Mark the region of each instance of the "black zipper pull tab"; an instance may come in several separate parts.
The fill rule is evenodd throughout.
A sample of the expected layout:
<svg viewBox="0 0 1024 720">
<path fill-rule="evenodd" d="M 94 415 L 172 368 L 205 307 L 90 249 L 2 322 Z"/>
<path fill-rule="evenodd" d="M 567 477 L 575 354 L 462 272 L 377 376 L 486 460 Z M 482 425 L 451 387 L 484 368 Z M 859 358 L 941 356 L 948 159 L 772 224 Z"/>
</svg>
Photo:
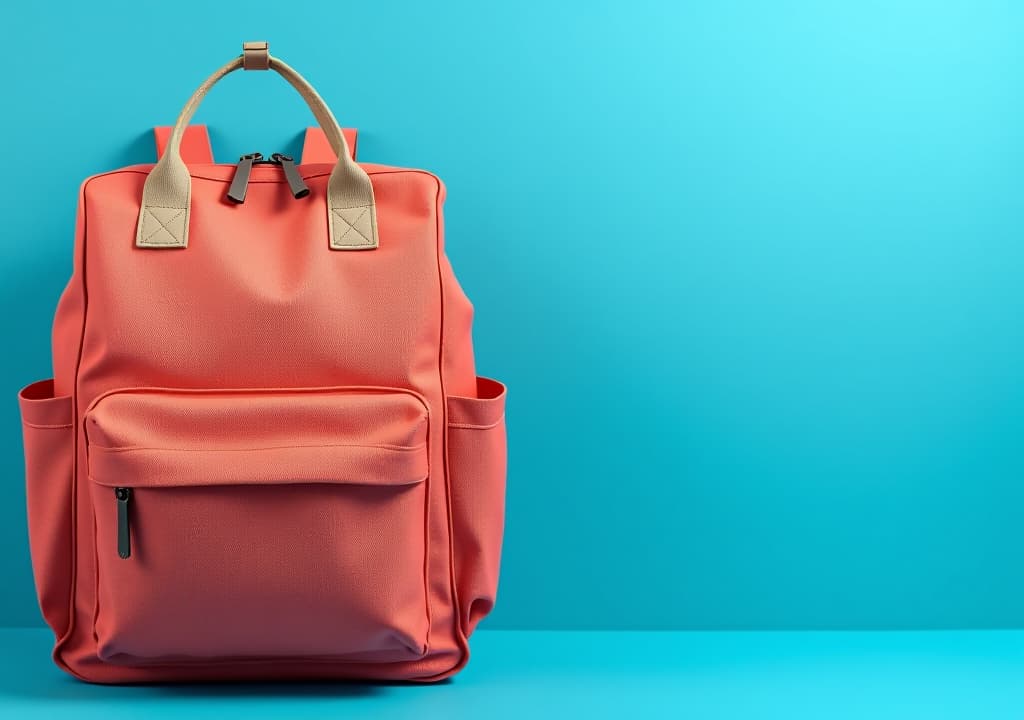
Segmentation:
<svg viewBox="0 0 1024 720">
<path fill-rule="evenodd" d="M 119 557 L 123 559 L 129 559 L 131 552 L 129 512 L 129 507 L 132 491 L 130 488 L 118 487 L 114 489 L 117 502 L 117 547 Z"/>
<path fill-rule="evenodd" d="M 253 164 L 262 160 L 263 157 L 261 153 L 256 152 L 242 156 L 237 164 L 231 184 L 227 193 L 227 197 L 234 202 L 239 204 L 244 202 L 251 172 Z"/>
<path fill-rule="evenodd" d="M 294 198 L 299 199 L 308 196 L 310 191 L 297 169 L 292 157 L 284 155 L 281 153 L 273 153 L 270 160 L 281 165 L 287 182 Z"/>
</svg>

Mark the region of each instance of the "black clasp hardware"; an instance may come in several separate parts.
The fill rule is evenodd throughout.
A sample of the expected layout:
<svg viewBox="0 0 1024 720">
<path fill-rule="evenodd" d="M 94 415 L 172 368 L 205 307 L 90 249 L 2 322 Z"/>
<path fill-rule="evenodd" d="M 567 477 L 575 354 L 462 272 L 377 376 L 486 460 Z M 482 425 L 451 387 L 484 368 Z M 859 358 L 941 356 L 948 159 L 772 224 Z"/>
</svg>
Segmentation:
<svg viewBox="0 0 1024 720">
<path fill-rule="evenodd" d="M 132 492 L 131 488 L 120 487 L 114 488 L 117 505 L 117 549 L 119 557 L 123 559 L 128 559 L 131 554 L 130 525 L 129 515 L 130 503 Z"/>
<path fill-rule="evenodd" d="M 281 166 L 286 178 L 289 188 L 292 193 L 294 198 L 299 199 L 309 195 L 310 191 L 297 169 L 292 157 L 284 155 L 280 153 L 274 153 L 271 157 L 271 162 L 275 162 Z"/>
<path fill-rule="evenodd" d="M 261 164 L 269 164 L 281 166 L 290 190 L 294 198 L 299 199 L 309 195 L 310 191 L 297 169 L 292 157 L 279 153 L 273 153 L 269 159 L 264 159 L 262 153 L 255 152 L 241 156 L 234 173 L 227 195 L 228 199 L 239 204 L 244 203 L 253 165 Z"/>
<path fill-rule="evenodd" d="M 244 155 L 242 155 L 236 167 L 234 175 L 227 194 L 227 198 L 236 203 L 244 203 L 253 163 L 264 161 L 262 153 L 257 152 Z"/>
</svg>

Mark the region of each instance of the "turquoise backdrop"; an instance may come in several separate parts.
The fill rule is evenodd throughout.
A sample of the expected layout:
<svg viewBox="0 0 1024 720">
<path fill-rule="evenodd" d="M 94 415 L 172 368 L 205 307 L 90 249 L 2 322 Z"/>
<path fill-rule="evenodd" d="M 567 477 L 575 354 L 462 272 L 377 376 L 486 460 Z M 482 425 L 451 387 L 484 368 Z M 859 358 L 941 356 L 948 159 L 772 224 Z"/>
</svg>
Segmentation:
<svg viewBox="0 0 1024 720">
<path fill-rule="evenodd" d="M 39 624 L 27 555 L 17 389 L 49 373 L 49 330 L 56 299 L 69 273 L 77 187 L 88 174 L 153 159 L 150 126 L 170 123 L 194 87 L 249 39 L 269 39 L 273 51 L 309 76 L 344 124 L 360 128 L 362 159 L 431 169 L 448 183 L 448 250 L 475 308 L 478 369 L 508 382 L 511 454 L 506 545 L 499 605 L 486 628 L 945 628 L 1024 626 L 1024 84 L 1024 5 L 984 0 L 907 1 L 479 2 L 132 2 L 6 3 L 0 12 L 7 60 L 0 127 L 6 151 L 0 178 L 0 332 L 7 349 L 0 357 L 0 454 L 5 479 L 0 492 L 0 624 Z M 297 150 L 300 129 L 312 121 L 298 97 L 277 77 L 239 73 L 219 85 L 199 113 L 223 162 L 249 151 Z"/>
</svg>

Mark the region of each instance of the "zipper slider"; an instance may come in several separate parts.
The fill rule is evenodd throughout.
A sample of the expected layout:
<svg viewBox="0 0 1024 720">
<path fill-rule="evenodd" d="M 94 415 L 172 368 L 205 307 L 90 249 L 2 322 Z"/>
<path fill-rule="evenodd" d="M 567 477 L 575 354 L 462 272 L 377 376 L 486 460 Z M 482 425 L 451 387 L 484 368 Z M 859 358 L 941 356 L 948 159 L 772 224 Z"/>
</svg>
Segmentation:
<svg viewBox="0 0 1024 720">
<path fill-rule="evenodd" d="M 120 487 L 114 488 L 117 505 L 117 548 L 119 557 L 123 559 L 129 559 L 131 552 L 129 513 L 129 507 L 132 491 L 130 488 Z"/>
<path fill-rule="evenodd" d="M 299 199 L 309 195 L 310 191 L 297 169 L 292 157 L 284 155 L 281 153 L 274 153 L 271 157 L 271 161 L 281 166 L 290 189 L 294 198 Z"/>
<path fill-rule="evenodd" d="M 236 203 L 240 204 L 244 202 L 251 172 L 254 162 L 260 162 L 263 158 L 262 153 L 258 152 L 242 155 L 236 167 L 234 175 L 227 194 L 227 198 Z"/>
</svg>

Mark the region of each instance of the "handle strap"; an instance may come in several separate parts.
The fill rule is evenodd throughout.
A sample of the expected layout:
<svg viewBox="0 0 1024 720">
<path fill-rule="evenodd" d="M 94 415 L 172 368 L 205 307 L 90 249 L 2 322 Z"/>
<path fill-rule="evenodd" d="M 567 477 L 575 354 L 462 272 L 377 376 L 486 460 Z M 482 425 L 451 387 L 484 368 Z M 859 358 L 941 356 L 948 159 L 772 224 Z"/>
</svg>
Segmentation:
<svg viewBox="0 0 1024 720">
<path fill-rule="evenodd" d="M 214 164 L 210 141 L 206 125 L 190 125 L 186 129 L 180 149 L 182 160 L 187 164 Z M 300 164 L 335 163 L 337 159 L 327 140 L 326 136 L 319 127 L 306 128 Z M 154 130 L 157 159 L 164 154 L 172 130 L 172 126 L 156 126 Z M 348 145 L 352 158 L 356 159 L 358 134 L 356 129 L 343 127 L 342 131 Z"/>
<path fill-rule="evenodd" d="M 213 73 L 195 92 L 183 108 L 171 132 L 166 150 L 145 180 L 136 236 L 136 246 L 144 248 L 187 248 L 191 203 L 191 177 L 181 157 L 182 139 L 189 122 L 210 89 L 222 78 L 246 65 L 260 70 L 264 62 L 259 59 L 264 53 L 266 67 L 278 73 L 297 90 L 306 102 L 327 138 L 338 159 L 327 183 L 327 222 L 330 248 L 335 250 L 368 249 L 376 248 L 379 242 L 372 184 L 369 177 L 351 157 L 345 137 L 333 115 L 322 99 L 303 77 L 285 63 L 270 55 L 264 47 L 262 53 L 254 59 L 248 46 L 243 55 L 235 58 Z"/>
</svg>

